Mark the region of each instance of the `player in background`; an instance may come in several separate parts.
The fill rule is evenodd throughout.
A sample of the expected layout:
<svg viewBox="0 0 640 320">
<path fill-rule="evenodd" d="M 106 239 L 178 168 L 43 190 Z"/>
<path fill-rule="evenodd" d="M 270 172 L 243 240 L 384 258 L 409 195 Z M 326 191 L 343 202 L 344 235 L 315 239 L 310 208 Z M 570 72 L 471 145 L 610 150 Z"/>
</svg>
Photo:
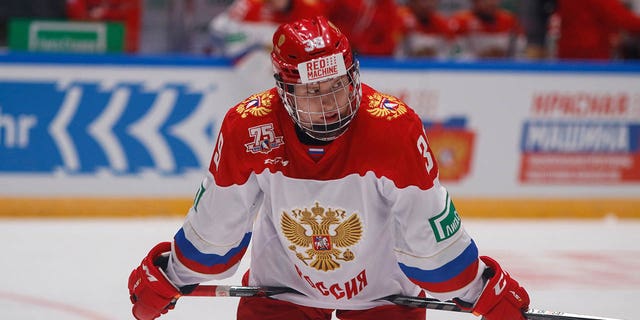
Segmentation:
<svg viewBox="0 0 640 320">
<path fill-rule="evenodd" d="M 471 0 L 471 8 L 456 12 L 450 18 L 450 27 L 455 31 L 458 52 L 456 57 L 461 58 L 510 58 L 522 56 L 526 45 L 526 38 L 516 16 L 508 11 L 500 8 L 500 0 Z"/>
<path fill-rule="evenodd" d="M 283 286 L 298 290 L 301 294 L 282 294 L 269 298 L 240 298 L 236 319 L 331 319 L 333 311 L 338 319 L 425 319 L 426 309 L 398 306 L 377 299 L 393 294 L 414 295 L 428 294 L 442 300 L 454 299 L 459 305 L 489 320 L 524 320 L 523 312 L 529 305 L 529 295 L 494 259 L 480 255 L 475 242 L 465 230 L 449 194 L 438 179 L 438 169 L 420 118 L 404 103 L 361 82 L 358 62 L 346 37 L 322 16 L 281 25 L 274 34 L 272 57 L 276 87 L 254 94 L 230 109 L 223 120 L 207 175 L 183 224 L 171 242 L 163 242 L 154 247 L 131 274 L 128 284 L 134 315 L 139 320 L 154 319 L 173 308 L 179 297 L 205 281 L 227 278 L 237 271 L 240 260 L 252 241 L 250 268 L 244 276 L 243 285 Z"/>
<path fill-rule="evenodd" d="M 438 6 L 439 0 L 407 0 L 405 5 L 399 7 L 399 15 L 403 23 L 403 38 L 396 51 L 396 57 L 416 57 L 445 59 L 451 57 L 454 38 L 454 33 L 450 26 L 448 19 L 438 11 Z"/>
<path fill-rule="evenodd" d="M 279 24 L 290 22 L 302 18 L 309 18 L 319 15 L 324 15 L 327 11 L 325 3 L 321 0 L 235 0 L 230 7 L 212 19 L 209 28 L 213 49 L 213 55 L 237 58 L 253 50 L 271 50 L 271 38 Z"/>
<path fill-rule="evenodd" d="M 628 32 L 636 35 L 640 35 L 640 16 L 629 9 L 619 0 L 588 0 L 580 1 L 558 0 L 556 12 L 560 27 L 557 43 L 557 57 L 561 59 L 576 59 L 609 60 L 614 59 L 616 48 L 621 36 L 621 32 Z"/>
<path fill-rule="evenodd" d="M 336 0 L 322 0 L 327 6 L 327 18 L 334 23 L 349 40 L 352 47 L 356 54 L 363 56 L 373 56 L 392 57 L 402 38 L 402 22 L 398 14 L 398 4 L 396 0 L 352 0 L 348 1 Z"/>
<path fill-rule="evenodd" d="M 134 53 L 138 52 L 140 45 L 141 22 L 142 18 L 143 4 L 142 0 L 66 0 L 66 9 L 67 17 L 72 20 L 89 21 L 115 21 L 124 23 L 125 33 L 125 51 L 129 53 Z"/>
</svg>

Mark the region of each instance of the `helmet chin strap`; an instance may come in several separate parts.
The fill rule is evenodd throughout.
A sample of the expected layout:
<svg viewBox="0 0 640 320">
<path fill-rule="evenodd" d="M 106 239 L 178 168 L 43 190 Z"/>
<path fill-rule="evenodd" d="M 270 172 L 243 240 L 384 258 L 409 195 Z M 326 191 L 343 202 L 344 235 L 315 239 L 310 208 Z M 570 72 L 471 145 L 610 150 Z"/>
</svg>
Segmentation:
<svg viewBox="0 0 640 320">
<path fill-rule="evenodd" d="M 334 140 L 341 135 L 347 130 L 348 126 L 347 124 L 350 122 L 353 117 L 353 114 L 338 121 L 330 124 L 324 125 L 312 125 L 312 129 L 301 128 L 306 134 L 315 139 L 322 141 L 330 141 Z"/>
<path fill-rule="evenodd" d="M 312 125 L 312 130 L 314 130 L 317 132 L 322 132 L 329 133 L 337 130 L 341 127 L 346 125 L 351 119 L 353 116 L 351 115 L 349 116 L 344 118 L 336 122 L 324 125 L 325 124 L 316 124 Z"/>
<path fill-rule="evenodd" d="M 326 145 L 332 142 L 331 140 L 320 140 L 315 138 L 311 136 L 297 124 L 294 124 L 296 135 L 298 137 L 299 141 L 306 145 L 317 146 L 321 146 Z"/>
</svg>

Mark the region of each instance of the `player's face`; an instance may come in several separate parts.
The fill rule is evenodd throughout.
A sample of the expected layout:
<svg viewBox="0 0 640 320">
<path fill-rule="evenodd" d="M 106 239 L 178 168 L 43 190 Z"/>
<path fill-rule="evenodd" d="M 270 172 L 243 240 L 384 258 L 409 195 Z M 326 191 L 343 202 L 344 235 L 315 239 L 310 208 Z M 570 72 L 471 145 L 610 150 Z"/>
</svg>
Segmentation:
<svg viewBox="0 0 640 320">
<path fill-rule="evenodd" d="M 353 107 L 350 101 L 350 91 L 352 88 L 346 75 L 340 77 L 320 82 L 308 84 L 299 84 L 294 86 L 295 104 L 295 108 L 301 124 L 310 129 L 317 125 L 324 126 L 339 122 L 350 115 Z"/>
</svg>

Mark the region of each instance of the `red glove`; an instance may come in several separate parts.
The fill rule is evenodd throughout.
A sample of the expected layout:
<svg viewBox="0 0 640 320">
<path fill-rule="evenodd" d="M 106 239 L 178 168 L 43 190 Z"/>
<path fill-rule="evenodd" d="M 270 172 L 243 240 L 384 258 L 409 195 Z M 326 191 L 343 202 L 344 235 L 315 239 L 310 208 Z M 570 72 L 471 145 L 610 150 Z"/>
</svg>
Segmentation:
<svg viewBox="0 0 640 320">
<path fill-rule="evenodd" d="M 474 314 L 483 316 L 483 319 L 490 320 L 526 320 L 523 313 L 528 310 L 530 300 L 528 294 L 524 288 L 506 272 L 502 270 L 499 264 L 494 260 L 486 256 L 479 257 L 488 267 L 483 276 L 488 280 L 483 291 L 474 306 L 458 299 L 453 299 L 462 309 L 471 309 Z"/>
<path fill-rule="evenodd" d="M 162 254 L 171 251 L 171 242 L 162 242 L 155 246 L 142 261 L 140 266 L 133 270 L 129 278 L 128 285 L 131 301 L 133 304 L 132 312 L 135 318 L 139 320 L 150 320 L 155 319 L 174 308 L 177 299 L 181 296 L 181 292 L 167 278 L 162 269 L 158 266 L 163 258 Z"/>
</svg>

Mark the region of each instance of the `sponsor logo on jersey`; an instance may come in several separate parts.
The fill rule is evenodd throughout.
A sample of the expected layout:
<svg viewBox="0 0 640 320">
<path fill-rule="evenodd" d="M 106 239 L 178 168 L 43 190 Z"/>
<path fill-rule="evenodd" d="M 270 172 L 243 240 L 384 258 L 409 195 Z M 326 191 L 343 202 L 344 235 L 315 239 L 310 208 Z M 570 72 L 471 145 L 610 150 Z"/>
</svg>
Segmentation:
<svg viewBox="0 0 640 320">
<path fill-rule="evenodd" d="M 255 94 L 246 99 L 237 106 L 236 111 L 240 114 L 243 119 L 250 115 L 257 117 L 265 116 L 272 111 L 271 108 L 272 100 L 275 96 L 268 91 L 266 91 L 261 93 Z"/>
<path fill-rule="evenodd" d="M 406 105 L 397 98 L 393 96 L 388 95 L 379 93 L 376 92 L 368 96 L 369 101 L 367 111 L 372 115 L 379 118 L 385 118 L 388 120 L 392 120 L 406 113 L 407 109 Z"/>
<path fill-rule="evenodd" d="M 269 165 L 274 165 L 280 164 L 283 166 L 287 166 L 289 162 L 289 161 L 281 157 L 276 157 L 272 159 L 266 159 L 264 160 L 264 164 Z"/>
<path fill-rule="evenodd" d="M 434 232 L 437 242 L 440 242 L 452 237 L 459 230 L 461 226 L 461 220 L 459 216 L 457 211 L 454 206 L 453 203 L 448 194 L 447 193 L 446 205 L 443 211 L 438 215 L 429 219 L 430 224 Z"/>
<path fill-rule="evenodd" d="M 354 213 L 347 217 L 345 210 L 325 208 L 316 203 L 310 210 L 306 208 L 291 210 L 292 216 L 284 211 L 281 220 L 281 227 L 284 235 L 291 243 L 289 249 L 295 252 L 297 258 L 310 267 L 323 271 L 328 271 L 340 268 L 340 263 L 336 260 L 351 261 L 356 257 L 348 247 L 356 245 L 362 237 L 362 226 L 359 216 Z M 345 248 L 344 251 L 338 248 Z"/>
<path fill-rule="evenodd" d="M 205 183 L 206 180 L 202 182 L 195 196 L 193 204 L 193 207 L 196 212 L 198 211 L 198 205 L 203 195 L 206 190 Z"/>
<path fill-rule="evenodd" d="M 273 150 L 278 148 L 284 144 L 284 140 L 282 136 L 276 136 L 273 123 L 268 123 L 253 127 L 248 128 L 249 135 L 252 139 L 252 141 L 245 144 L 246 151 L 255 154 L 260 153 L 267 154 Z"/>
</svg>

